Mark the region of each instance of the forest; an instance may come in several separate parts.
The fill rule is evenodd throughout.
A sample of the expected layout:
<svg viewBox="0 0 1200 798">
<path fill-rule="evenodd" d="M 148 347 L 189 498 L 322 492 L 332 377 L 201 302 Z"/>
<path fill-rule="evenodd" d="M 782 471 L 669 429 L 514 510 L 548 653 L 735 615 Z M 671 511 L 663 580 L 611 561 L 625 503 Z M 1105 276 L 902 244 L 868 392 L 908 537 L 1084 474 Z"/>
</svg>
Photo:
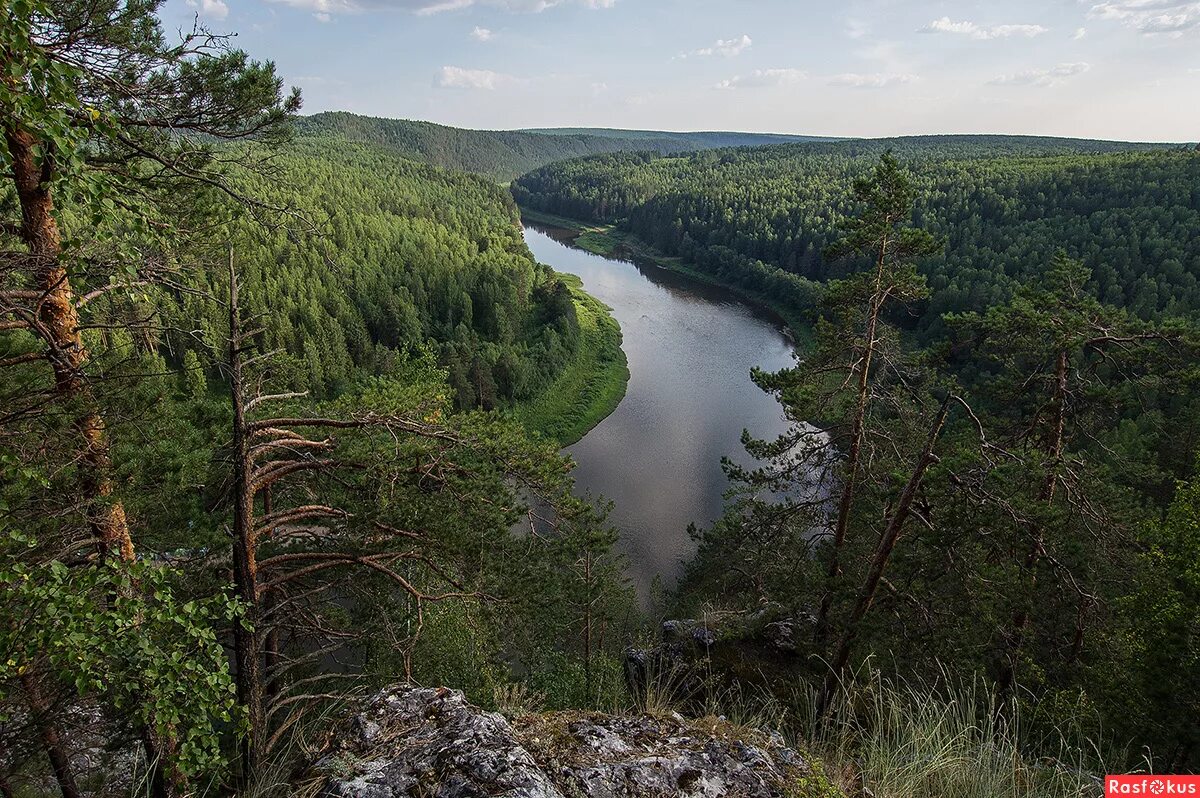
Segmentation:
<svg viewBox="0 0 1200 798">
<path fill-rule="evenodd" d="M 916 328 L 928 341 L 940 334 L 942 315 L 1002 302 L 1040 267 L 1046 253 L 1060 248 L 1093 266 L 1092 280 L 1101 299 L 1148 319 L 1200 311 L 1197 276 L 1200 265 L 1200 218 L 1196 193 L 1200 184 L 1200 157 L 1189 148 L 1016 137 L 919 137 L 907 139 L 789 145 L 668 157 L 637 153 L 600 156 L 546 166 L 513 182 L 513 193 L 521 205 L 577 219 L 613 223 L 668 255 L 675 255 L 726 282 L 784 299 L 798 309 L 812 309 L 820 283 L 845 276 L 846 265 L 823 258 L 849 205 L 849 185 L 886 149 L 913 166 L 918 182 L 914 220 L 948 242 L 944 251 L 920 264 L 934 294 L 920 305 Z"/>
<path fill-rule="evenodd" d="M 1200 369 L 1200 153 L 1178 146 L 1005 136 L 816 141 L 683 152 L 756 140 L 736 135 L 567 130 L 495 134 L 329 113 L 305 118 L 274 66 L 199 28 L 176 43 L 157 17 L 161 0 L 12 0 L 0 29 L 0 110 L 0 796 L 286 796 L 348 704 L 395 682 L 454 688 L 487 710 L 689 714 L 778 729 L 837 771 L 828 796 L 989 795 L 983 777 L 1003 772 L 1012 796 L 1090 796 L 1101 769 L 1194 772 L 1200 765 Z M 616 322 L 577 283 L 536 262 L 523 240 L 518 205 L 609 226 L 727 286 L 789 307 L 805 326 L 794 366 L 752 375 L 790 425 L 778 439 L 742 438 L 754 465 L 726 462 L 728 509 L 714 525 L 690 530 L 698 548 L 679 585 L 648 610 L 632 596 L 602 497 L 577 497 L 562 442 L 579 435 L 578 405 L 614 408 L 627 376 Z M 629 660 L 629 648 L 652 652 L 667 619 L 702 624 L 697 661 Z M 958 718 L 964 731 L 951 742 L 891 735 L 914 718 Z M 906 789 L 874 790 L 902 773 Z"/>
<path fill-rule="evenodd" d="M 585 155 L 633 151 L 653 151 L 666 154 L 722 147 L 750 146 L 807 139 L 803 136 L 742 133 L 679 133 L 660 131 L 622 131 L 588 128 L 564 128 L 497 131 L 468 130 L 419 121 L 372 118 L 343 112 L 323 112 L 296 120 L 297 134 L 307 137 L 325 137 L 371 145 L 393 154 L 450 169 L 476 173 L 504 183 L 542 165 Z"/>
<path fill-rule="evenodd" d="M 529 432 L 505 412 L 540 393 L 572 366 L 582 338 L 572 288 L 531 258 L 508 192 L 483 178 L 401 159 L 363 144 L 294 138 L 292 124 L 301 96 L 286 90 L 273 68 L 201 30 L 172 45 L 159 25 L 156 3 L 17 0 L 1 28 L 6 79 L 0 86 L 4 123 L 0 297 L 0 786 L 4 795 L 93 794 L 98 785 L 125 794 L 269 793 L 296 754 L 296 735 L 342 699 L 400 679 L 455 686 L 487 705 L 514 688 L 514 670 L 557 705 L 583 705 L 619 689 L 612 641 L 632 616 L 602 513 L 571 495 L 570 465 L 554 440 Z"/>
<path fill-rule="evenodd" d="M 808 678 L 865 668 L 873 657 L 887 657 L 878 667 L 927 683 L 963 673 L 985 673 L 1005 696 L 1023 674 L 1027 731 L 1036 736 L 1090 718 L 1090 733 L 1140 741 L 1176 767 L 1194 766 L 1197 726 L 1163 721 L 1176 706 L 1196 706 L 1196 624 L 1182 619 L 1196 606 L 1195 557 L 1196 358 L 1197 278 L 1200 271 L 1200 153 L 1188 148 L 993 137 L 806 144 L 669 157 L 643 153 L 600 156 L 546 166 L 513 182 L 513 193 L 524 206 L 613 227 L 640 243 L 745 294 L 784 304 L 810 328 L 811 341 L 791 370 L 756 374 L 757 383 L 778 398 L 794 428 L 776 441 L 745 440 L 759 467 L 727 466 L 736 502 L 714 527 L 694 531 L 701 548 L 677 593 L 677 616 L 730 613 L 759 619 L 744 634 L 783 618 L 805 617 L 815 630 L 801 654 L 820 661 Z M 738 654 L 736 672 L 762 667 Z"/>
</svg>

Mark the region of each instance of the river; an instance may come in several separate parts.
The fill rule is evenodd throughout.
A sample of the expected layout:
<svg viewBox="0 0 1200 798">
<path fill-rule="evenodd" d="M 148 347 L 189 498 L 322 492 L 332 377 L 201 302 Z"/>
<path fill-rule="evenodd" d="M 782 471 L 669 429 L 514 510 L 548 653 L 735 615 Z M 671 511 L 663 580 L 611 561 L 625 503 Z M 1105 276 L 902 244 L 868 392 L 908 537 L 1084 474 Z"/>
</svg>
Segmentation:
<svg viewBox="0 0 1200 798">
<path fill-rule="evenodd" d="M 753 365 L 773 370 L 792 364 L 793 347 L 780 322 L 763 311 L 731 298 L 727 292 L 657 266 L 601 257 L 569 244 L 566 232 L 526 226 L 525 240 L 536 258 L 556 270 L 580 276 L 585 290 L 610 307 L 621 328 L 630 374 L 627 393 L 616 410 L 567 451 L 577 461 L 576 488 L 579 493 L 605 497 L 615 504 L 609 520 L 621 531 L 619 550 L 627 557 L 629 576 L 644 602 L 657 575 L 667 588 L 673 586 L 695 546 L 687 531 L 689 522 L 705 528 L 720 516 L 728 483 L 719 463 L 724 455 L 746 464 L 749 460 L 739 442 L 743 429 L 758 437 L 773 437 L 787 428 L 778 403 L 752 383 L 749 373 Z"/>
</svg>

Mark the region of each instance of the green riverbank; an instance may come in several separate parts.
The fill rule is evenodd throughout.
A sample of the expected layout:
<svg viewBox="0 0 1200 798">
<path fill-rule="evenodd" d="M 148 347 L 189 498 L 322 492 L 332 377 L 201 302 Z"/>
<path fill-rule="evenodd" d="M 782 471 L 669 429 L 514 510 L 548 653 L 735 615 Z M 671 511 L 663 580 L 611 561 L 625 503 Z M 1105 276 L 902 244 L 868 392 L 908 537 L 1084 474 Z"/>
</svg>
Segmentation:
<svg viewBox="0 0 1200 798">
<path fill-rule="evenodd" d="M 571 288 L 580 328 L 580 338 L 575 359 L 540 396 L 522 403 L 511 412 L 529 429 L 558 440 L 563 447 L 576 442 L 615 410 L 625 395 L 629 374 L 625 355 L 621 347 L 622 335 L 620 328 L 607 306 L 583 291 L 579 278 L 569 274 L 559 274 L 560 278 Z"/>
<path fill-rule="evenodd" d="M 811 342 L 811 327 L 801 314 L 766 295 L 727 283 L 688 265 L 683 259 L 664 255 L 635 236 L 617 230 L 615 225 L 586 222 L 520 207 L 523 221 L 567 230 L 574 234 L 573 243 L 583 249 L 601 256 L 648 262 L 665 269 L 676 272 L 703 283 L 724 289 L 745 302 L 768 310 L 782 321 L 799 349 Z"/>
</svg>

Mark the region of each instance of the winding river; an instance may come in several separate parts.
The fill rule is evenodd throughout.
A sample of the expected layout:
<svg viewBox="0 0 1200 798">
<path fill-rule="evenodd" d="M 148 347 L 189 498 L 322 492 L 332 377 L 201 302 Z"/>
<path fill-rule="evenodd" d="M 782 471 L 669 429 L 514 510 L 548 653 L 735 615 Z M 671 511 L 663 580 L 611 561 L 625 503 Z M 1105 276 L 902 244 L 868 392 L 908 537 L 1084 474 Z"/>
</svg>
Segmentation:
<svg viewBox="0 0 1200 798">
<path fill-rule="evenodd" d="M 630 374 L 627 394 L 616 410 L 568 450 L 578 464 L 575 474 L 578 492 L 607 498 L 615 504 L 610 520 L 621 531 L 620 550 L 628 558 L 630 578 L 644 601 L 657 575 L 669 589 L 695 547 L 686 530 L 690 522 L 705 527 L 721 514 L 727 482 L 719 462 L 724 455 L 742 463 L 749 461 L 739 441 L 744 428 L 757 437 L 771 437 L 786 429 L 778 403 L 752 383 L 748 373 L 753 365 L 774 370 L 791 364 L 793 347 L 781 324 L 763 311 L 730 298 L 729 293 L 656 266 L 602 257 L 568 244 L 570 233 L 549 228 L 525 227 L 525 239 L 535 258 L 556 270 L 580 276 L 585 290 L 610 307 L 622 330 Z"/>
</svg>

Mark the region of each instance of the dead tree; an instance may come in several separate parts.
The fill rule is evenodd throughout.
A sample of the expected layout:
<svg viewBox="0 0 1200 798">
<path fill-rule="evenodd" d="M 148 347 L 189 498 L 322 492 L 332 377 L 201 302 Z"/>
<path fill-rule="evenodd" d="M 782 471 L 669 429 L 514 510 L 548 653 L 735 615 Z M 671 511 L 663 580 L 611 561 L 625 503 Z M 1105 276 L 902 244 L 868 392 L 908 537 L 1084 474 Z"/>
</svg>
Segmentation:
<svg viewBox="0 0 1200 798">
<path fill-rule="evenodd" d="M 319 688 L 336 677 L 325 673 L 294 680 L 290 675 L 346 648 L 356 635 L 327 625 L 313 607 L 339 588 L 336 577 L 348 571 L 381 577 L 411 598 L 417 621 L 409 645 L 420 635 L 424 603 L 479 596 L 466 589 L 422 551 L 422 533 L 403 530 L 323 501 L 311 478 L 321 475 L 335 481 L 338 472 L 364 467 L 339 455 L 335 433 L 380 429 L 395 437 L 414 436 L 448 445 L 460 445 L 465 441 L 447 429 L 410 416 L 365 414 L 350 417 L 290 416 L 255 418 L 265 405 L 303 398 L 304 393 L 251 394 L 246 367 L 269 359 L 269 354 L 247 358 L 254 332 L 243 330 L 239 304 L 239 287 L 231 248 L 229 264 L 229 324 L 228 369 L 232 412 L 232 566 L 235 590 L 246 614 L 233 630 L 237 695 L 247 714 L 248 732 L 241 745 L 242 781 L 248 783 L 277 742 L 310 703 L 338 698 L 344 691 Z M 419 562 L 445 589 L 430 591 L 405 575 L 402 565 Z M 307 643 L 299 651 L 286 651 L 285 644 L 300 639 Z M 350 525 L 356 525 L 359 536 L 350 535 Z"/>
</svg>

